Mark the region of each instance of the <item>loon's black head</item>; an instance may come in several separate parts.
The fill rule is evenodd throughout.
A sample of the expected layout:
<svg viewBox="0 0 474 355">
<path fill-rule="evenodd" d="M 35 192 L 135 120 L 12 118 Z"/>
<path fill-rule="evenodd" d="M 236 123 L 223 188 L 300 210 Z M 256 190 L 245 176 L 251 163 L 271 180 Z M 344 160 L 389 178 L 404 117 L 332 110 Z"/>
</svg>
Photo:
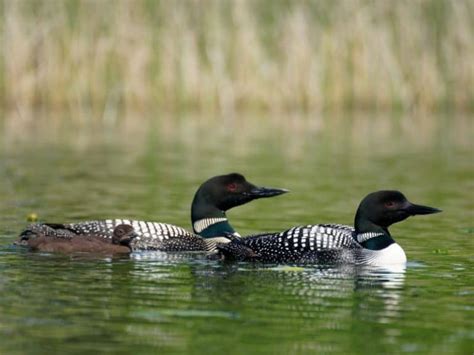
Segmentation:
<svg viewBox="0 0 474 355">
<path fill-rule="evenodd" d="M 114 228 L 112 239 L 112 243 L 115 244 L 125 245 L 128 246 L 133 239 L 137 237 L 138 237 L 138 235 L 134 230 L 134 229 L 131 225 L 125 224 L 121 224 Z"/>
<path fill-rule="evenodd" d="M 389 226 L 395 223 L 402 221 L 411 216 L 429 214 L 441 212 L 439 209 L 421 205 L 417 205 L 409 202 L 401 192 L 393 190 L 384 190 L 371 193 L 364 198 L 360 204 L 355 217 L 355 228 L 357 233 L 370 232 L 376 232 L 378 227 L 386 231 Z"/>
<path fill-rule="evenodd" d="M 277 196 L 289 191 L 285 189 L 263 187 L 259 187 L 247 181 L 243 175 L 236 173 L 231 174 L 216 176 L 209 179 L 200 186 L 195 195 L 192 204 L 191 215 L 194 231 L 203 235 L 200 230 L 195 228 L 195 222 L 207 219 L 225 218 L 225 211 L 237 206 L 242 205 L 256 199 Z M 230 227 L 222 231 L 232 233 L 233 229 Z M 221 233 L 221 231 L 215 231 Z"/>
</svg>

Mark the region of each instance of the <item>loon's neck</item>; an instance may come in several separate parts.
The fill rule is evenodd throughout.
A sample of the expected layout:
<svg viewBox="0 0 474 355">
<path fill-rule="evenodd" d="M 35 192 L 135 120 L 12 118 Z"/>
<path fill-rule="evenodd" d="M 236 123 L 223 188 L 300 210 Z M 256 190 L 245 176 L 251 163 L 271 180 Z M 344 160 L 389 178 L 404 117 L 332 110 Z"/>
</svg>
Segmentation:
<svg viewBox="0 0 474 355">
<path fill-rule="evenodd" d="M 355 240 L 363 247 L 370 250 L 382 250 L 395 243 L 395 240 L 391 236 L 387 228 L 377 225 L 373 223 L 367 219 L 361 218 L 356 218 L 355 227 L 355 231 L 353 235 Z"/>
<path fill-rule="evenodd" d="M 195 233 L 205 238 L 211 238 L 235 233 L 235 231 L 230 224 L 226 216 L 225 211 L 221 210 L 212 204 L 207 202 L 207 200 L 198 194 L 197 194 L 192 204 L 191 215 L 193 230 Z"/>
<path fill-rule="evenodd" d="M 228 234 L 233 234 L 236 232 L 225 217 L 220 218 L 216 218 L 210 217 L 212 218 L 206 218 L 198 220 L 193 223 L 193 229 L 195 233 L 205 238 L 211 238 L 215 237 L 224 236 Z"/>
</svg>

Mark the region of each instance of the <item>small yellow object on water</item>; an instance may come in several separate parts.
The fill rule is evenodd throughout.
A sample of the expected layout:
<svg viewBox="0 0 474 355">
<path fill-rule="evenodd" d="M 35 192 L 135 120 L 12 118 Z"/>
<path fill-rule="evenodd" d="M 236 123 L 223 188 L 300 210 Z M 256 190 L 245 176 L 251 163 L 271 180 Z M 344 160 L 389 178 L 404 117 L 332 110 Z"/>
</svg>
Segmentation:
<svg viewBox="0 0 474 355">
<path fill-rule="evenodd" d="M 37 214 L 33 212 L 34 213 L 29 213 L 26 218 L 28 222 L 34 222 L 38 221 L 38 216 Z"/>
</svg>

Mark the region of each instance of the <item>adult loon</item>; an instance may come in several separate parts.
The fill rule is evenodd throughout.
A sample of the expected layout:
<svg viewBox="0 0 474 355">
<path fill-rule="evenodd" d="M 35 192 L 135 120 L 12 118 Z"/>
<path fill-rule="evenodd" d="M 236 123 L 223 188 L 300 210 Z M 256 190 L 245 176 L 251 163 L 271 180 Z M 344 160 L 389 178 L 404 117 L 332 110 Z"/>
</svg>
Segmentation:
<svg viewBox="0 0 474 355">
<path fill-rule="evenodd" d="M 68 253 L 80 253 L 109 254 L 127 254 L 131 252 L 130 242 L 138 236 L 135 232 L 133 226 L 122 224 L 115 227 L 111 239 L 104 238 L 100 235 L 90 234 L 81 235 L 64 229 L 62 230 L 44 228 L 42 231 L 28 230 L 23 233 L 15 244 L 25 246 L 34 251 Z"/>
<path fill-rule="evenodd" d="M 351 263 L 376 266 L 406 263 L 406 256 L 403 250 L 394 240 L 388 231 L 388 227 L 393 224 L 402 221 L 411 216 L 436 213 L 442 211 L 431 207 L 413 204 L 399 191 L 377 191 L 366 196 L 359 205 L 355 218 L 355 228 L 346 225 L 330 224 L 311 225 L 294 227 L 281 233 L 270 233 L 251 236 L 246 238 L 232 237 L 232 242 L 227 244 L 217 244 L 218 253 L 225 259 L 245 261 L 256 261 L 272 263 Z"/>
<path fill-rule="evenodd" d="M 164 223 L 132 220 L 128 219 L 112 219 L 64 224 L 40 223 L 29 225 L 26 231 L 38 233 L 46 232 L 51 235 L 56 229 L 61 235 L 65 230 L 77 234 L 91 234 L 100 235 L 105 238 L 111 238 L 114 228 L 120 224 L 129 224 L 134 228 L 138 235 L 131 244 L 133 250 L 191 251 L 213 251 L 217 242 L 226 242 L 230 240 L 225 236 L 230 234 L 237 235 L 226 217 L 226 211 L 234 207 L 242 205 L 256 199 L 277 196 L 287 192 L 288 190 L 275 188 L 259 187 L 247 181 L 243 175 L 235 173 L 225 175 L 215 176 L 203 183 L 196 192 L 191 207 L 191 217 L 194 234 L 189 232 L 183 228 L 173 225 Z"/>
</svg>

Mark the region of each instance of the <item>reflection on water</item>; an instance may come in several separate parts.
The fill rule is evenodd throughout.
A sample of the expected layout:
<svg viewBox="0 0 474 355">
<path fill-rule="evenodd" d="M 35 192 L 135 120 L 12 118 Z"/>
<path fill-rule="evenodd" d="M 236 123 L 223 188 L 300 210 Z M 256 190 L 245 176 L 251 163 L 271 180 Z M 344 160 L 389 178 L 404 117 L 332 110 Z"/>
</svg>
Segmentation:
<svg viewBox="0 0 474 355">
<path fill-rule="evenodd" d="M 98 342 L 106 349 L 133 349 L 139 342 L 141 351 L 150 351 L 156 347 L 164 351 L 189 351 L 194 348 L 221 351 L 224 347 L 222 335 L 229 337 L 224 343 L 233 339 L 255 339 L 244 344 L 244 348 L 275 352 L 301 351 L 310 349 L 331 352 L 348 352 L 354 345 L 367 350 L 359 338 L 372 335 L 372 348 L 382 352 L 402 342 L 410 349 L 412 345 L 406 339 L 413 327 L 426 336 L 414 342 L 418 350 L 434 339 L 434 335 L 425 334 L 423 325 L 432 313 L 432 305 L 424 305 L 426 295 L 411 292 L 427 282 L 426 277 L 435 270 L 426 271 L 427 267 L 388 268 L 353 267 L 348 265 L 334 267 L 262 266 L 245 263 L 226 263 L 210 261 L 198 254 L 135 253 L 128 257 L 109 259 L 74 258 L 53 254 L 33 253 L 7 248 L 2 250 L 0 265 L 3 277 L 0 284 L 2 317 L 0 332 L 10 338 L 1 346 L 6 350 L 13 349 L 24 338 L 35 339 L 34 343 L 47 349 L 63 348 L 90 351 L 93 343 Z M 425 272 L 418 281 L 412 279 L 407 290 L 406 272 Z M 417 308 L 407 324 L 403 323 L 411 308 Z M 425 330 L 439 334 L 439 330 L 432 329 Z M 464 333 L 464 337 L 470 337 L 473 333 Z"/>
<path fill-rule="evenodd" d="M 25 125 L 10 119 L 0 132 L 0 353 L 82 353 L 86 352 L 141 353 L 171 352 L 198 353 L 472 353 L 474 340 L 472 289 L 474 282 L 472 251 L 473 208 L 472 121 L 468 118 L 380 117 L 363 116 L 331 117 L 309 116 L 295 118 L 290 116 L 261 121 L 256 116 L 225 120 L 167 120 L 145 123 L 130 118 L 117 127 L 68 127 L 64 120 Z M 11 246 L 27 215 L 35 211 L 43 221 L 72 221 L 114 217 L 156 220 L 190 228 L 189 208 L 196 187 L 209 176 L 238 170 L 256 183 L 289 188 L 292 192 L 276 200 L 256 201 L 230 211 L 227 216 L 242 235 L 258 232 L 283 230 L 295 225 L 333 222 L 350 224 L 360 199 L 369 192 L 383 188 L 398 188 L 411 198 L 445 210 L 435 218 L 414 218 L 392 228 L 393 236 L 404 249 L 410 262 L 405 270 L 345 266 L 331 267 L 268 266 L 210 261 L 198 254 L 135 253 L 126 257 L 102 259 L 28 252 Z"/>
<path fill-rule="evenodd" d="M 404 265 L 391 265 L 393 266 L 368 269 L 364 269 L 359 273 L 357 282 L 358 288 L 362 290 L 366 288 L 370 288 L 372 294 L 380 298 L 383 306 L 378 312 L 376 321 L 380 323 L 389 323 L 400 316 L 400 307 L 402 295 L 402 291 L 404 284 L 406 271 Z"/>
</svg>

